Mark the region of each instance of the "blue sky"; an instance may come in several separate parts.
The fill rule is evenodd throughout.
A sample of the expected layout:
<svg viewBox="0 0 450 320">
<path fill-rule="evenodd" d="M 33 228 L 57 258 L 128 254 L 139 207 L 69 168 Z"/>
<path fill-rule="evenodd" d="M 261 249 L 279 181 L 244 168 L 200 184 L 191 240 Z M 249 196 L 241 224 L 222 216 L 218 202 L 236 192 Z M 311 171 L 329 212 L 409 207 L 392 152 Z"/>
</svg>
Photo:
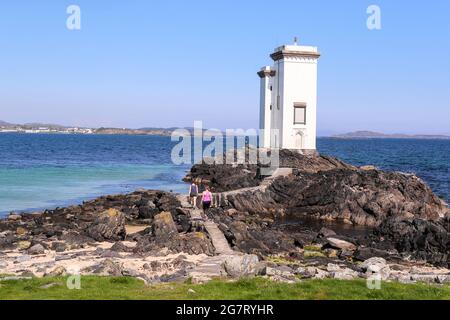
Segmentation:
<svg viewBox="0 0 450 320">
<path fill-rule="evenodd" d="M 198 0 L 184 1 L 166 0 L 130 1 L 83 0 L 1 1 L 0 8 L 0 120 L 19 123 L 36 121 L 85 126 L 145 127 L 193 126 L 193 120 L 203 120 L 206 127 L 227 128 L 255 128 L 258 124 L 259 80 L 256 74 L 260 67 L 271 63 L 269 55 L 276 46 L 292 42 L 293 36 L 298 36 L 302 44 L 318 46 L 322 54 L 319 64 L 318 134 L 328 134 L 364 129 L 388 132 L 450 134 L 450 1 L 357 0 L 353 1 L 285 1 L 278 3 L 265 0 Z M 72 32 L 66 28 L 66 8 L 71 4 L 80 5 L 82 30 Z M 371 31 L 366 28 L 367 8 L 372 3 L 381 7 L 382 30 Z"/>
</svg>

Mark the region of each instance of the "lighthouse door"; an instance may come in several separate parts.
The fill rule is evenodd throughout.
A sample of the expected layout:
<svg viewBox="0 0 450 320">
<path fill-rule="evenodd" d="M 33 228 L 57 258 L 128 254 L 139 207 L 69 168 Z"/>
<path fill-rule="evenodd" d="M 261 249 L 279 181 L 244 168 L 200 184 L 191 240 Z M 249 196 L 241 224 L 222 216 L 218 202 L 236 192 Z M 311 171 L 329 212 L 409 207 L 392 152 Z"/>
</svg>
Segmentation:
<svg viewBox="0 0 450 320">
<path fill-rule="evenodd" d="M 295 149 L 300 150 L 302 150 L 304 145 L 304 137 L 303 132 L 299 131 L 295 134 Z"/>
</svg>

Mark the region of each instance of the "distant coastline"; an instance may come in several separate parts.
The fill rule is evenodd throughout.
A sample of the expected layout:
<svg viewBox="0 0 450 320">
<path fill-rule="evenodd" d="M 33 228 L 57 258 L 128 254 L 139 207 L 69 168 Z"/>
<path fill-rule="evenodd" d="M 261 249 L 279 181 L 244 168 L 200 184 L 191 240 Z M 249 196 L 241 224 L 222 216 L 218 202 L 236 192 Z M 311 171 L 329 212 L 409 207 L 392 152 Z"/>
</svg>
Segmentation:
<svg viewBox="0 0 450 320">
<path fill-rule="evenodd" d="M 403 134 L 386 134 L 377 132 L 367 131 L 358 131 L 354 132 L 349 133 L 330 136 L 331 138 L 342 139 L 372 139 L 376 138 L 387 139 L 435 139 L 450 140 L 450 136 L 444 135 L 431 135 L 417 134 L 413 135 Z"/>
<path fill-rule="evenodd" d="M 104 128 L 106 127 L 97 128 L 77 127 L 75 126 L 71 127 L 54 124 L 35 123 L 19 124 L 14 124 L 3 121 L 0 120 L 0 133 L 21 133 L 34 134 L 38 133 L 59 134 L 97 134 L 114 135 L 118 134 L 127 135 L 148 135 L 167 136 L 171 136 L 172 132 L 175 128 L 142 128 L 138 129 L 118 128 Z M 187 127 L 186 129 L 190 131 Z"/>
<path fill-rule="evenodd" d="M 173 131 L 180 128 L 173 127 L 171 128 L 157 128 L 151 127 L 134 129 L 128 128 L 119 128 L 107 127 L 93 128 L 72 126 L 72 127 L 55 124 L 34 123 L 20 124 L 14 124 L 3 121 L 0 120 L 0 133 L 21 133 L 34 134 L 38 133 L 63 134 L 91 134 L 114 135 L 143 135 L 166 136 L 171 136 Z M 356 131 L 343 134 L 318 136 L 324 138 L 349 139 L 433 139 L 450 140 L 450 135 L 436 135 L 414 134 L 388 134 L 371 131 Z M 191 127 L 186 127 L 181 129 L 187 130 L 191 135 L 195 130 Z M 207 129 L 203 129 L 204 134 Z"/>
</svg>

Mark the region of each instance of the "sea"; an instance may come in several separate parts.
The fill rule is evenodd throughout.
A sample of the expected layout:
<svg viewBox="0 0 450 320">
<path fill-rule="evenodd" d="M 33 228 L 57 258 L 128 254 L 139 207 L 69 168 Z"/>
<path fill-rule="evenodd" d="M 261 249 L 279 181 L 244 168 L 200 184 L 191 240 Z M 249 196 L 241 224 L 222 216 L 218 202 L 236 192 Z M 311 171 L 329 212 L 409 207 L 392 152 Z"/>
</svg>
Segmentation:
<svg viewBox="0 0 450 320">
<path fill-rule="evenodd" d="M 171 157 L 172 150 L 177 142 L 172 142 L 170 137 L 158 136 L 116 135 L 81 135 L 0 133 L 0 216 L 4 216 L 10 212 L 29 212 L 76 204 L 107 194 L 127 193 L 141 188 L 163 190 L 186 194 L 188 187 L 182 180 L 191 165 L 177 165 L 172 162 Z M 380 139 L 352 139 L 318 138 L 317 144 L 320 153 L 336 157 L 355 165 L 374 165 L 384 170 L 414 173 L 427 182 L 436 194 L 448 202 L 450 201 L 450 140 Z"/>
</svg>

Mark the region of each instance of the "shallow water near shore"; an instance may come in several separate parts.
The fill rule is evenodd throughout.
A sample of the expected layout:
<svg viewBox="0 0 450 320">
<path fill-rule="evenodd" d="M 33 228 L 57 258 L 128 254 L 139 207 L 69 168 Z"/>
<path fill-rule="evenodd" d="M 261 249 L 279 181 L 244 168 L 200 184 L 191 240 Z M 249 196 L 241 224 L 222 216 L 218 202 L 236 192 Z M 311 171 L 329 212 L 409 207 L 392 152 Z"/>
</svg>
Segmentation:
<svg viewBox="0 0 450 320">
<path fill-rule="evenodd" d="M 106 136 L 94 135 L 0 134 L 0 216 L 12 211 L 29 211 L 76 204 L 102 195 L 132 192 L 140 188 L 180 192 L 185 192 L 186 184 L 181 181 L 190 166 L 174 166 L 169 158 L 173 144 L 168 137 L 144 136 Z"/>
<path fill-rule="evenodd" d="M 324 227 L 333 230 L 336 234 L 340 235 L 344 235 L 349 237 L 362 238 L 372 233 L 374 229 L 369 227 L 356 225 L 347 224 L 343 222 L 337 221 L 329 221 L 303 216 L 296 216 L 298 217 L 283 218 L 277 221 L 275 224 L 276 227 L 288 233 L 305 232 L 313 231 L 314 232 L 319 232 L 323 226 Z"/>
<path fill-rule="evenodd" d="M 181 180 L 190 166 L 175 166 L 170 159 L 172 147 L 177 143 L 171 142 L 170 137 L 151 136 L 27 134 L 0 134 L 0 217 L 11 211 L 30 211 L 69 205 L 78 204 L 85 200 L 92 199 L 101 195 L 131 192 L 139 188 L 154 189 L 186 193 L 187 187 Z M 354 165 L 375 165 L 382 169 L 415 173 L 430 185 L 434 192 L 448 202 L 450 198 L 450 140 L 376 139 L 346 140 L 326 138 L 318 138 L 318 148 L 321 153 L 339 158 Z"/>
</svg>

